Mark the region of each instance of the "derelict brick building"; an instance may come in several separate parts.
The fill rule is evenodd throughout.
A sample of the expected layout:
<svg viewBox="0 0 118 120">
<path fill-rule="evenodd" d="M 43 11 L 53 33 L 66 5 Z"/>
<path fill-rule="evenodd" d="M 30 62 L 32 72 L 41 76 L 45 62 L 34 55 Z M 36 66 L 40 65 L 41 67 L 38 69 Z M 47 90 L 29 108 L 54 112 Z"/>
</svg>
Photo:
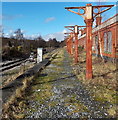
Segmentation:
<svg viewBox="0 0 118 120">
<path fill-rule="evenodd" d="M 117 30 L 118 26 L 118 14 L 116 14 L 116 15 L 110 18 L 102 23 L 101 22 L 102 17 L 100 16 L 99 15 L 96 19 L 96 26 L 93 28 L 92 33 L 92 50 L 93 54 L 100 55 L 100 54 L 105 58 L 109 58 L 114 60 L 114 59 L 118 58 L 118 28 Z M 82 30 L 81 31 L 81 36 L 79 38 L 79 45 L 84 47 L 86 51 L 86 28 Z"/>
</svg>

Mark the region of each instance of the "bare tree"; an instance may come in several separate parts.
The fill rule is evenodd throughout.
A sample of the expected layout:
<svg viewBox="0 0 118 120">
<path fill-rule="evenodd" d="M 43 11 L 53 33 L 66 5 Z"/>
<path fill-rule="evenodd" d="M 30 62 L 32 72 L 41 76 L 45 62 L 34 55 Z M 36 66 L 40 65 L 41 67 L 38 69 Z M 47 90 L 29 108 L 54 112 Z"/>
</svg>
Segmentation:
<svg viewBox="0 0 118 120">
<path fill-rule="evenodd" d="M 14 33 L 15 33 L 15 38 L 18 40 L 22 40 L 23 38 L 23 32 L 22 34 L 21 29 L 17 29 Z"/>
<path fill-rule="evenodd" d="M 53 38 L 49 38 L 49 41 L 47 41 L 47 46 L 50 47 L 59 47 L 59 43 L 60 44 L 56 39 L 56 38 L 51 39 Z"/>
<path fill-rule="evenodd" d="M 46 41 L 41 37 L 43 36 L 39 36 L 36 38 L 37 44 L 38 46 L 36 47 L 40 47 L 44 48 L 46 45 Z"/>
</svg>

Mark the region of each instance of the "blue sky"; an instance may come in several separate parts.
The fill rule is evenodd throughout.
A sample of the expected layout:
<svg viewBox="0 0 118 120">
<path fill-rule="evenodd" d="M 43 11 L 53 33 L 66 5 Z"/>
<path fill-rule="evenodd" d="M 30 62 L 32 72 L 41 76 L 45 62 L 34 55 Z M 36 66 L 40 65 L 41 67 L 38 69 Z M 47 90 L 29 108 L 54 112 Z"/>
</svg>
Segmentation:
<svg viewBox="0 0 118 120">
<path fill-rule="evenodd" d="M 21 28 L 23 31 L 25 35 L 34 37 L 38 35 L 44 36 L 42 37 L 47 40 L 50 37 L 56 37 L 58 41 L 59 40 L 63 40 L 63 32 L 65 31 L 64 26 L 69 25 L 85 25 L 85 24 L 82 17 L 73 13 L 70 12 L 65 9 L 64 8 L 64 7 L 75 6 L 84 6 L 89 2 L 3 2 L 2 5 L 2 17 L 1 16 L 0 18 L 2 18 L 2 24 L 4 29 L 5 34 L 9 34 L 13 31 L 19 28 Z M 115 7 L 106 12 L 105 18 L 104 20 L 114 15 L 116 11 L 116 7 Z M 114 3 L 112 2 L 109 3 L 107 2 L 101 4 L 115 4 L 115 1 Z M 94 5 L 96 5 L 96 3 L 91 3 Z"/>
</svg>

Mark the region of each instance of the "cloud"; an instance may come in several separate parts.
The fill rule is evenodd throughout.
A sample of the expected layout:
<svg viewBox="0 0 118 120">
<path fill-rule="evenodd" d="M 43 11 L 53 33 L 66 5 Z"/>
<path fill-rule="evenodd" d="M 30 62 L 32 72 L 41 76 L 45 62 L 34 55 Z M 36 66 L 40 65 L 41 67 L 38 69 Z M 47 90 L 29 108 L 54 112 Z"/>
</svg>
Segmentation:
<svg viewBox="0 0 118 120">
<path fill-rule="evenodd" d="M 5 15 L 1 15 L 0 18 L 0 19 L 7 20 L 11 20 L 22 17 L 24 16 L 20 14 L 16 15 L 9 15 L 3 14 Z"/>
<path fill-rule="evenodd" d="M 33 40 L 42 35 L 40 33 L 29 35 L 25 33 L 23 35 L 26 39 L 30 39 Z M 23 29 L 23 31 L 24 31 L 24 30 Z M 26 32 L 26 31 L 25 30 L 25 32 Z"/>
<path fill-rule="evenodd" d="M 64 39 L 64 33 L 66 32 L 65 28 L 63 31 L 50 34 L 44 35 L 43 38 L 44 40 L 48 41 L 50 37 L 51 38 L 56 38 L 58 42 L 59 41 L 65 40 Z"/>
<path fill-rule="evenodd" d="M 47 23 L 55 20 L 55 17 L 50 17 L 46 19 L 45 22 Z"/>
</svg>

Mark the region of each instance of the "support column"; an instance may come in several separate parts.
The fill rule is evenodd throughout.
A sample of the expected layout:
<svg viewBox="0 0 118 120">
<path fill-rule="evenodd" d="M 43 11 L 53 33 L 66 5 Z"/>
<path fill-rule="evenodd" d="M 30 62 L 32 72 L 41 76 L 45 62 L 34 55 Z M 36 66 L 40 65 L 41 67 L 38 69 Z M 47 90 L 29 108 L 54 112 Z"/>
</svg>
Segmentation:
<svg viewBox="0 0 118 120">
<path fill-rule="evenodd" d="M 67 49 L 68 54 L 69 52 L 69 50 L 68 39 L 66 41 Z"/>
<path fill-rule="evenodd" d="M 85 21 L 86 23 L 87 28 L 86 31 L 86 79 L 92 79 L 93 74 L 92 71 L 92 26 L 93 20 L 91 19 L 89 19 Z"/>
<path fill-rule="evenodd" d="M 71 54 L 71 38 L 69 38 L 69 54 Z"/>
<path fill-rule="evenodd" d="M 70 39 L 70 53 L 72 56 L 72 36 Z"/>
<path fill-rule="evenodd" d="M 75 63 L 79 62 L 78 61 L 78 35 L 79 34 L 75 33 Z"/>
<path fill-rule="evenodd" d="M 71 55 L 73 55 L 73 33 L 71 33 L 71 38 L 70 42 L 71 46 L 70 44 L 71 48 L 70 47 L 71 50 Z"/>
</svg>

